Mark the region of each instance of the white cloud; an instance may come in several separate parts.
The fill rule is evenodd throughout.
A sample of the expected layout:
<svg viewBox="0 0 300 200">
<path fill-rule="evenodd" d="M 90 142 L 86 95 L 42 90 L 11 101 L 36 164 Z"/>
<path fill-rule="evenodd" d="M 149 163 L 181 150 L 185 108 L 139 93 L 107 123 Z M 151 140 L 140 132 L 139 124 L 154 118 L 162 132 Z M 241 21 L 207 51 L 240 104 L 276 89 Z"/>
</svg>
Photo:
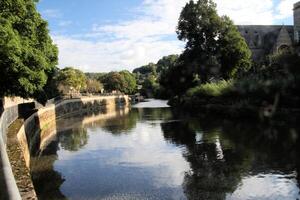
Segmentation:
<svg viewBox="0 0 300 200">
<path fill-rule="evenodd" d="M 61 14 L 60 10 L 54 9 L 47 9 L 45 10 L 44 10 L 41 12 L 44 17 L 47 18 L 58 18 L 62 17 L 62 12 Z"/>
<path fill-rule="evenodd" d="M 118 23 L 105 25 L 97 24 L 92 27 L 90 32 L 82 35 L 64 36 L 55 36 L 54 39 L 58 45 L 60 50 L 60 66 L 77 66 L 85 71 L 106 71 L 126 69 L 131 69 L 151 62 L 155 62 L 164 55 L 172 54 L 181 52 L 183 48 L 183 43 L 177 40 L 175 32 L 178 19 L 182 8 L 188 0 L 144 0 L 140 7 L 136 8 L 136 13 L 137 17 L 133 20 L 122 21 Z M 219 14 L 225 14 L 232 18 L 236 24 L 272 24 L 278 19 L 282 19 L 292 16 L 293 3 L 297 0 L 283 0 L 276 6 L 274 0 L 216 0 Z"/>
<path fill-rule="evenodd" d="M 167 42 L 154 39 L 156 38 L 144 38 L 139 41 L 123 39 L 110 42 L 100 41 L 96 42 L 59 36 L 52 37 L 57 45 L 58 44 L 60 52 L 59 57 L 60 66 L 75 66 L 84 71 L 96 72 L 103 71 L 121 70 L 125 68 L 131 70 L 138 66 L 144 65 L 146 63 L 156 61 L 163 55 L 168 55 L 174 53 L 180 53 L 181 50 L 179 41 L 171 41 Z"/>
<path fill-rule="evenodd" d="M 61 21 L 57 24 L 61 27 L 64 27 L 72 25 L 73 22 L 69 20 L 64 20 L 62 21 Z"/>
<path fill-rule="evenodd" d="M 219 13 L 223 15 L 227 15 L 232 19 L 233 19 L 236 24 L 255 24 L 259 25 L 268 24 L 272 24 L 274 19 L 273 16 L 273 7 L 274 5 L 272 0 L 238 0 L 218 0 L 214 1 L 217 3 Z"/>
<path fill-rule="evenodd" d="M 276 10 L 278 13 L 275 17 L 278 19 L 282 19 L 287 18 L 293 15 L 293 9 L 292 11 L 293 5 L 293 4 L 299 1 L 300 0 L 281 0 Z"/>
</svg>

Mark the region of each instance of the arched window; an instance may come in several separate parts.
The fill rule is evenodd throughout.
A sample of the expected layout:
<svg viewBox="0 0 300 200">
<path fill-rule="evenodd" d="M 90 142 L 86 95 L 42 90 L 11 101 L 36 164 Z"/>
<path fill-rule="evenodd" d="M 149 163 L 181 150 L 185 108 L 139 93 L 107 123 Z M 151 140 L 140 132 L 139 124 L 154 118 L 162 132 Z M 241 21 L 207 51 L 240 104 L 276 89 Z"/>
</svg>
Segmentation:
<svg viewBox="0 0 300 200">
<path fill-rule="evenodd" d="M 291 49 L 290 46 L 284 44 L 284 45 L 279 46 L 278 49 L 278 53 L 291 53 Z"/>
</svg>

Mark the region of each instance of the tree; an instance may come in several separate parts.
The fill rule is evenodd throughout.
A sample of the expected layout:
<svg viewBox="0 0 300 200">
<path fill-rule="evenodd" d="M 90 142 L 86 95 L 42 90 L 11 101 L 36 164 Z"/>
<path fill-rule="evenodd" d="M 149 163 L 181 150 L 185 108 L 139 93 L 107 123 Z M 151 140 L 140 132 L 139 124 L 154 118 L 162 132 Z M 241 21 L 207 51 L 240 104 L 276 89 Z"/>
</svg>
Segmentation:
<svg viewBox="0 0 300 200">
<path fill-rule="evenodd" d="M 134 94 L 136 92 L 137 88 L 137 84 L 135 76 L 133 74 L 126 70 L 122 71 L 121 70 L 120 74 L 125 80 L 123 88 L 124 86 L 124 88 L 119 91 L 121 91 L 127 94 Z"/>
<path fill-rule="evenodd" d="M 198 0 L 197 2 L 191 1 L 184 7 L 181 13 L 177 29 L 178 38 L 187 42 L 184 53 L 180 57 L 181 60 L 189 72 L 199 75 L 201 82 L 205 83 L 212 77 L 218 77 L 226 79 L 230 78 L 236 75 L 238 71 L 242 68 L 246 70 L 250 67 L 250 63 L 251 54 L 245 41 L 238 31 L 231 20 L 227 17 L 222 17 L 218 16 L 215 3 L 211 0 Z"/>
<path fill-rule="evenodd" d="M 161 74 L 159 80 L 160 87 L 163 98 L 168 98 L 176 96 L 180 96 L 184 94 L 188 89 L 197 85 L 198 81 L 197 76 L 191 70 L 191 68 L 185 66 L 182 62 L 178 62 L 172 66 L 172 64 L 167 70 L 162 73 Z"/>
<path fill-rule="evenodd" d="M 107 74 L 102 78 L 102 81 L 104 85 L 104 89 L 108 91 L 112 91 L 116 90 L 121 91 L 122 87 L 123 89 L 123 84 L 125 81 L 123 76 L 122 76 L 117 72 L 111 72 Z"/>
<path fill-rule="evenodd" d="M 160 74 L 166 71 L 171 67 L 175 65 L 177 61 L 179 56 L 177 55 L 168 55 L 170 56 L 165 56 L 158 61 L 156 65 L 157 67 L 157 69 L 156 70 L 158 74 Z"/>
<path fill-rule="evenodd" d="M 103 88 L 102 82 L 101 84 L 99 81 L 98 81 L 94 79 L 87 79 L 86 84 L 86 92 L 91 93 L 101 93 L 101 92 Z"/>
<path fill-rule="evenodd" d="M 86 78 L 84 73 L 77 69 L 75 69 L 71 67 L 67 67 L 59 71 L 55 78 L 55 80 L 59 89 L 59 91 L 63 93 L 63 94 L 67 94 L 71 92 L 81 92 L 79 91 L 86 88 Z"/>
<path fill-rule="evenodd" d="M 157 97 L 156 96 L 156 95 L 159 89 L 159 84 L 158 84 L 155 76 L 153 75 L 151 75 L 147 77 L 144 81 L 142 85 L 141 94 L 149 98 Z"/>
<path fill-rule="evenodd" d="M 102 80 L 104 85 L 105 90 L 111 91 L 116 90 L 122 92 L 126 94 L 134 94 L 137 88 L 137 84 L 136 81 L 135 76 L 128 71 L 123 71 L 119 72 L 111 72 L 105 75 Z"/>
<path fill-rule="evenodd" d="M 219 40 L 219 46 L 221 65 L 221 74 L 226 80 L 238 74 L 245 72 L 249 70 L 251 66 L 251 53 L 244 39 L 240 34 L 237 28 L 233 23 L 228 17 L 224 16 L 222 19 L 222 24 L 223 24 Z"/>
<path fill-rule="evenodd" d="M 0 96 L 2 97 L 8 95 L 20 96 L 25 98 L 32 97 L 46 96 L 44 92 L 44 86 L 46 85 L 48 77 L 52 74 L 57 64 L 58 49 L 53 43 L 49 35 L 47 22 L 42 19 L 36 8 L 36 1 L 30 0 L 0 0 L 0 67 L 1 71 L 0 80 Z"/>
<path fill-rule="evenodd" d="M 149 63 L 149 64 L 135 69 L 134 68 L 133 73 L 138 73 L 143 75 L 152 74 L 156 74 L 156 68 L 157 68 L 155 64 L 153 63 Z"/>
</svg>

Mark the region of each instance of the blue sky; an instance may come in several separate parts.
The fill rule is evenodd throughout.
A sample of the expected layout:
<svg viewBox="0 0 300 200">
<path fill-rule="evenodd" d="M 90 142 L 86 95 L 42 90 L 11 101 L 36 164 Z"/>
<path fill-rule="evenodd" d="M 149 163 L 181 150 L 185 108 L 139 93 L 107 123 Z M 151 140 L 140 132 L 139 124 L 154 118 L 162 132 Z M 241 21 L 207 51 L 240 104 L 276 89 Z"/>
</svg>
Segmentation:
<svg viewBox="0 0 300 200">
<path fill-rule="evenodd" d="M 183 49 L 184 44 L 176 39 L 175 28 L 180 11 L 188 0 L 88 0 L 84 1 L 80 0 L 41 0 L 38 4 L 38 8 L 44 18 L 48 20 L 52 38 L 58 46 L 60 51 L 59 58 L 59 67 L 73 66 L 87 72 L 103 72 L 126 69 L 130 70 L 150 62 L 155 62 L 162 56 L 176 53 L 180 53 Z M 218 6 L 218 13 L 228 15 L 233 19 L 236 24 L 293 24 L 292 15 L 292 10 L 293 4 L 298 0 L 215 0 Z"/>
</svg>

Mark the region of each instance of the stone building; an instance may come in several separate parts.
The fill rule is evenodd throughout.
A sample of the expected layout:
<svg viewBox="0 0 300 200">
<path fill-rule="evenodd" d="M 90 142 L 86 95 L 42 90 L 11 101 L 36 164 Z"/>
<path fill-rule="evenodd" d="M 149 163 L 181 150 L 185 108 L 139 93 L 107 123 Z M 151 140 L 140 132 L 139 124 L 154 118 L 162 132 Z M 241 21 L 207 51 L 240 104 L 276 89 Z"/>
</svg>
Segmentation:
<svg viewBox="0 0 300 200">
<path fill-rule="evenodd" d="M 266 56 L 271 54 L 276 53 L 283 51 L 293 52 L 297 50 L 297 46 L 299 45 L 300 37 L 300 2 L 294 3 L 294 25 L 250 25 L 239 25 L 238 28 L 241 34 L 245 39 L 248 45 L 252 52 L 252 56 L 254 61 L 259 62 L 264 60 Z"/>
</svg>

